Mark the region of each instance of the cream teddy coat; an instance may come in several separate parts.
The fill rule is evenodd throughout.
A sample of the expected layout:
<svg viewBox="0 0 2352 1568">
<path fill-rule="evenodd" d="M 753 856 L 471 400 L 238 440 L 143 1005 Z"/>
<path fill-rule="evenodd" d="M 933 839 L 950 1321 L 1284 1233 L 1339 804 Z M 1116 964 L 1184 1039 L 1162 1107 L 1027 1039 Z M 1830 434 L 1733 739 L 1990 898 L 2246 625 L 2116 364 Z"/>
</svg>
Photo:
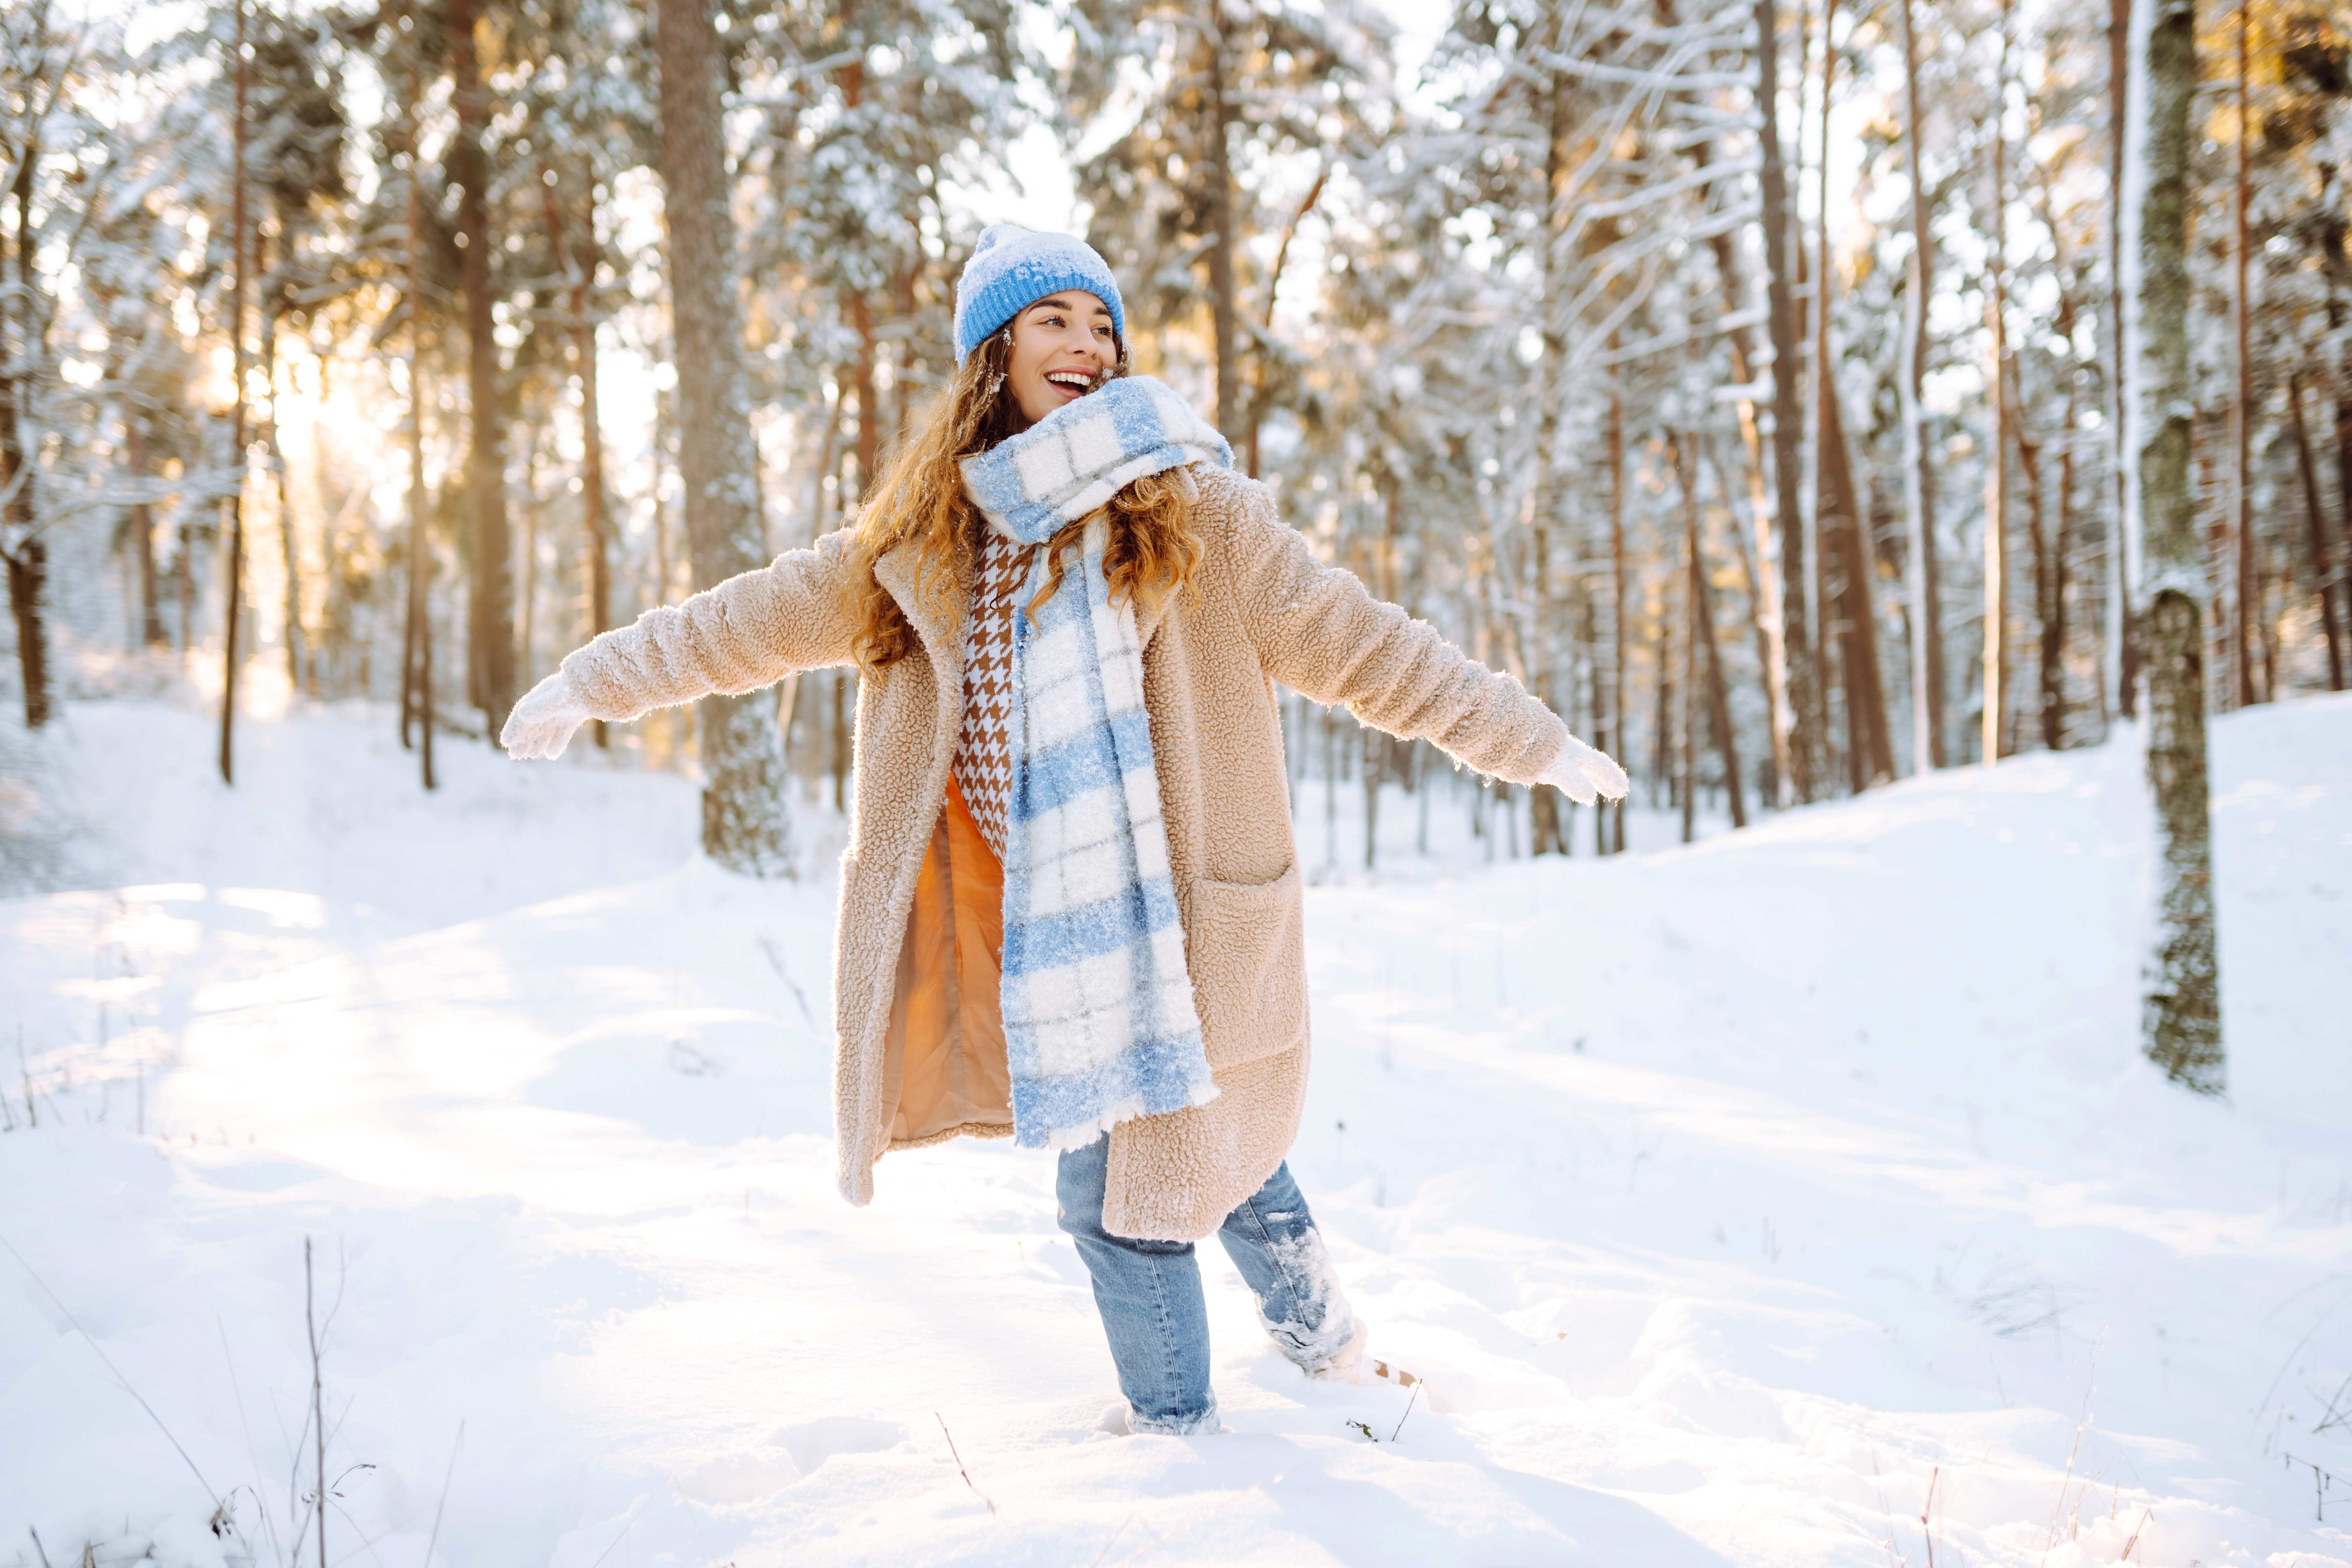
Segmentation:
<svg viewBox="0 0 2352 1568">
<path fill-rule="evenodd" d="M 1227 469 L 1195 464 L 1193 521 L 1203 545 L 1195 596 L 1171 596 L 1142 621 L 1146 698 L 1190 972 L 1218 1097 L 1204 1106 L 1127 1121 L 1111 1131 L 1105 1227 L 1126 1237 L 1184 1242 L 1207 1235 L 1284 1160 L 1298 1129 L 1310 1058 L 1302 895 L 1274 682 L 1352 710 L 1360 720 L 1399 737 L 1427 740 L 1481 773 L 1533 784 L 1566 745 L 1566 726 L 1514 679 L 1476 664 L 1427 625 L 1372 597 L 1350 573 L 1317 562 L 1303 536 L 1281 523 L 1267 488 Z M 963 598 L 928 610 L 914 592 L 911 550 L 881 556 L 874 574 L 904 608 L 919 644 L 911 654 L 861 681 L 856 723 L 853 821 L 841 864 L 835 966 L 835 1110 L 839 1188 L 853 1205 L 871 1201 L 875 1163 L 882 1153 L 966 1131 L 1005 1135 L 1011 1128 L 966 1126 L 892 1142 L 898 1089 L 889 1055 L 894 1005 L 908 983 L 901 962 L 916 884 L 939 824 L 962 718 Z M 851 663 L 855 632 L 839 588 L 857 559 L 846 529 L 598 638 L 563 661 L 563 675 L 590 714 L 614 722 L 711 693 L 747 693 L 803 669 Z"/>
</svg>

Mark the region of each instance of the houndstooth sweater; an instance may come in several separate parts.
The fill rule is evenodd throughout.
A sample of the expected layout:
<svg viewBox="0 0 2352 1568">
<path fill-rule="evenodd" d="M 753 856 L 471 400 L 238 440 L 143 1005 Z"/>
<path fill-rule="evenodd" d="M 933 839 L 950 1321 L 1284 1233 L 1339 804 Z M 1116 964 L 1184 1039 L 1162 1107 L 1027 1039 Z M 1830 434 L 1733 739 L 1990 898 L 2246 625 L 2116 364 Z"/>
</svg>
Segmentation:
<svg viewBox="0 0 2352 1568">
<path fill-rule="evenodd" d="M 1030 564 L 1031 552 L 988 527 L 982 529 L 964 647 L 965 709 L 952 772 L 967 805 L 992 853 L 1003 861 L 1012 771 L 1009 723 L 1013 695 L 1012 681 L 1013 632 L 1018 589 Z"/>
</svg>

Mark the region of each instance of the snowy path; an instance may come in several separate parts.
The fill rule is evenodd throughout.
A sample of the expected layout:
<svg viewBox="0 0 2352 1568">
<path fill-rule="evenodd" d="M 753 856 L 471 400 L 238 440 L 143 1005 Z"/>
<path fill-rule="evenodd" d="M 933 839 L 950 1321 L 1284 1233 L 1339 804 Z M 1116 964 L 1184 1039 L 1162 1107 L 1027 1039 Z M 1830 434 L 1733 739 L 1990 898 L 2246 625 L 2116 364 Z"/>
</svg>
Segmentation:
<svg viewBox="0 0 2352 1568">
<path fill-rule="evenodd" d="M 2352 1367 L 2352 1037 L 2340 999 L 2352 913 L 2352 701 L 2244 714 L 2220 728 L 2218 807 L 2232 1104 L 2196 1103 L 2154 1081 L 2134 1055 L 2133 965 L 2144 822 L 2122 750 L 1949 774 L 1677 851 L 1315 889 L 1308 904 L 1318 1064 L 1296 1168 L 1381 1352 L 1429 1374 L 1437 1400 L 1305 1384 L 1264 1342 L 1223 1254 L 1205 1251 L 1227 1437 L 1113 1440 L 1094 1429 L 1116 1391 L 1080 1265 L 1054 1226 L 1048 1159 L 969 1142 L 885 1161 L 872 1209 L 834 1196 L 825 1095 L 830 888 L 744 884 L 686 858 L 691 797 L 677 780 L 572 767 L 530 773 L 459 751 L 444 799 L 420 807 L 391 750 L 333 716 L 261 726 L 244 798 L 104 765 L 170 716 L 78 709 L 93 814 L 144 825 L 114 889 L 0 903 L 0 991 L 17 1002 L 42 1127 L 0 1136 L 5 1238 L 58 1298 L 0 1258 L 1 1563 L 78 1552 L 241 1562 L 203 1526 L 223 1493 L 261 1562 L 286 1556 L 290 1468 L 305 1403 L 300 1238 L 322 1247 L 331 1474 L 345 1466 L 330 1558 L 407 1563 L 462 1564 L 983 1563 L 2352 1563 L 2352 1481 L 2317 1522 L 2312 1463 L 2352 1479 L 2352 1433 L 2317 1428 Z M 160 1415 L 200 1481 L 65 1320 L 68 1310 Z"/>
</svg>

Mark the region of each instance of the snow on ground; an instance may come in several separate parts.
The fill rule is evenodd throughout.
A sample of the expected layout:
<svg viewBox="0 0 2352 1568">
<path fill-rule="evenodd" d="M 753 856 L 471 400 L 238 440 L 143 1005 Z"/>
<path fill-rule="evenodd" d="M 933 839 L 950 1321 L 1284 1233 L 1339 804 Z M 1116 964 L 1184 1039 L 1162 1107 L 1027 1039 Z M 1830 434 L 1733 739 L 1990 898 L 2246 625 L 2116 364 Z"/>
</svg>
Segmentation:
<svg viewBox="0 0 2352 1568">
<path fill-rule="evenodd" d="M 1309 891 L 1318 1068 L 1295 1164 L 1381 1352 L 1428 1375 L 1430 1395 L 1307 1384 L 1265 1343 L 1223 1254 L 1206 1250 L 1226 1436 L 1113 1438 L 1097 1428 L 1116 1386 L 1079 1261 L 1054 1226 L 1049 1158 L 969 1142 L 885 1161 L 870 1210 L 835 1196 L 827 1122 L 829 878 L 760 886 L 697 860 L 691 785 L 584 756 L 527 770 L 453 742 L 428 802 L 376 710 L 307 710 L 246 727 L 238 790 L 216 784 L 205 719 L 161 701 L 77 704 L 58 745 L 102 886 L 0 902 L 0 1026 L 16 1025 L 0 1176 L 0 1563 L 289 1562 L 314 1467 L 302 1247 L 314 1244 L 331 1563 L 480 1564 L 1054 1563 L 1902 1564 L 2352 1563 L 2352 1028 L 2342 1001 L 2352 927 L 2352 701 L 2331 698 L 2234 715 L 2216 727 L 2216 815 L 2231 1099 L 2210 1104 L 2168 1088 L 2137 1057 L 2134 980 L 2148 830 L 2127 746 L 1955 772 L 1676 849 L 1486 867 L 1443 805 L 1433 860 L 1411 861 L 1411 806 L 1384 808 L 1391 868 Z M 1319 796 L 1300 798 L 1302 853 L 1322 858 Z M 839 824 L 809 816 L 810 861 L 826 867 Z"/>
</svg>

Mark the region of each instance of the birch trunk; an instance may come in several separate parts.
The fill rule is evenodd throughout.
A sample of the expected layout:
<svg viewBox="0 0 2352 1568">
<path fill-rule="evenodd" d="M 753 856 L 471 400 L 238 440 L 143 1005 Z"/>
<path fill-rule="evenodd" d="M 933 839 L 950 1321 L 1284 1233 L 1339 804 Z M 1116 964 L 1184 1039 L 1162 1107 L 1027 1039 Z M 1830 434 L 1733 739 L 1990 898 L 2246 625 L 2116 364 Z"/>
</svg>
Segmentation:
<svg viewBox="0 0 2352 1568">
<path fill-rule="evenodd" d="M 2219 1094 L 2226 1087 L 2210 847 L 2202 624 L 2208 589 L 2189 480 L 2190 446 L 2188 240 L 2191 104 L 2197 83 L 2194 0 L 2145 0 L 2134 10 L 2133 111 L 2126 184 L 2129 236 L 2125 349 L 2131 375 L 2126 400 L 2132 504 L 2126 517 L 2141 566 L 2137 629 L 2147 684 L 2147 766 L 2158 833 L 2158 881 L 2152 944 L 2143 981 L 2143 1049 L 2172 1079 L 2200 1093 Z"/>
</svg>

